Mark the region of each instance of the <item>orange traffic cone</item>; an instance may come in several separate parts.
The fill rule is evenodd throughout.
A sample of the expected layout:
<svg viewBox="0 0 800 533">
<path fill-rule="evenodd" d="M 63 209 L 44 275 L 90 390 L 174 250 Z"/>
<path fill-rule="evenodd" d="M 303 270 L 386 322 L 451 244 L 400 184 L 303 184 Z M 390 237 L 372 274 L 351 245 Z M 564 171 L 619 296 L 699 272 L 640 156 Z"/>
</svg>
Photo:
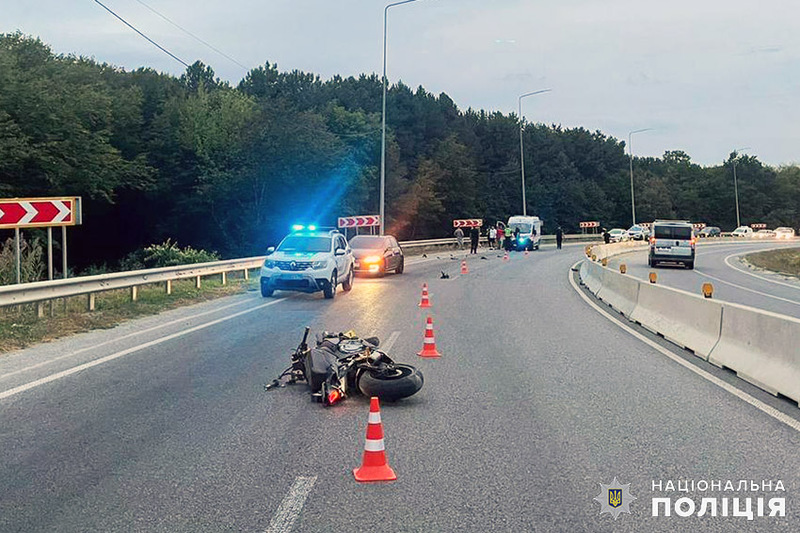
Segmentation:
<svg viewBox="0 0 800 533">
<path fill-rule="evenodd" d="M 509 257 L 508 251 L 507 250 L 504 254 L 503 259 L 504 262 L 508 262 L 510 258 Z"/>
<path fill-rule="evenodd" d="M 424 339 L 423 349 L 417 355 L 421 357 L 430 358 L 436 358 L 441 357 L 441 354 L 437 351 L 435 341 L 433 329 L 433 323 L 432 318 L 428 315 Z"/>
<path fill-rule="evenodd" d="M 524 252 L 524 256 L 527 257 L 529 256 L 529 251 L 526 249 Z"/>
<path fill-rule="evenodd" d="M 421 301 L 418 305 L 418 307 L 423 308 L 428 308 L 432 307 L 429 299 L 428 288 L 427 283 L 423 283 Z"/>
<path fill-rule="evenodd" d="M 397 476 L 388 463 L 386 458 L 378 397 L 372 396 L 371 400 L 363 459 L 360 467 L 353 470 L 354 478 L 360 482 L 387 481 L 397 480 Z"/>
<path fill-rule="evenodd" d="M 461 274 L 468 274 L 469 272 L 467 265 L 466 260 L 462 260 L 461 267 Z"/>
</svg>

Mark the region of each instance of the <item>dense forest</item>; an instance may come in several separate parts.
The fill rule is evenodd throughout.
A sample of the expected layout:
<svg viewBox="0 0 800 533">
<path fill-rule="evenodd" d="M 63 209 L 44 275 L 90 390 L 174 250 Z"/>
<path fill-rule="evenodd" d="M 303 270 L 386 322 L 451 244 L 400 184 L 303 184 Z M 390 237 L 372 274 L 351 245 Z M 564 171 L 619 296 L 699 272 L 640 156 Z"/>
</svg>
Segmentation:
<svg viewBox="0 0 800 533">
<path fill-rule="evenodd" d="M 142 68 L 131 72 L 84 57 L 57 55 L 42 41 L 17 33 L 0 35 L 0 197 L 78 195 L 83 197 L 84 224 L 70 231 L 72 258 L 80 265 L 116 261 L 132 251 L 167 239 L 230 257 L 257 255 L 285 234 L 291 224 L 300 221 L 334 225 L 337 216 L 378 213 L 380 149 L 381 79 L 376 74 L 323 80 L 311 73 L 281 71 L 270 62 L 250 71 L 237 86 L 218 80 L 212 68 L 197 61 L 179 78 Z M 625 143 L 597 131 L 521 122 L 518 116 L 470 109 L 463 111 L 448 96 L 393 83 L 387 99 L 386 229 L 402 240 L 451 235 L 453 218 L 500 220 L 521 212 L 519 128 L 524 128 L 528 213 L 541 216 L 549 233 L 558 225 L 575 232 L 580 220 L 598 220 L 608 227 L 630 226 L 630 185 Z M 675 150 L 656 158 L 634 158 L 638 219 L 684 218 L 732 229 L 736 225 L 732 165 L 736 161 L 742 222 L 800 227 L 800 167 L 771 168 L 754 157 L 734 154 L 715 167 L 694 165 L 687 153 Z"/>
</svg>

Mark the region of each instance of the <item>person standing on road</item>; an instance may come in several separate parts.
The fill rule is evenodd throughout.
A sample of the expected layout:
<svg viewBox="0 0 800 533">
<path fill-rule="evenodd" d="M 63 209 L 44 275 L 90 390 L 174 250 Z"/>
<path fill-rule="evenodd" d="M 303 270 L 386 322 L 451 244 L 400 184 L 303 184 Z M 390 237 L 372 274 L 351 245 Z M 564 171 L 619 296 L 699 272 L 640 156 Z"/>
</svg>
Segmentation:
<svg viewBox="0 0 800 533">
<path fill-rule="evenodd" d="M 562 247 L 563 233 L 562 229 L 559 225 L 556 231 L 556 239 L 557 249 L 561 249 Z"/>
<path fill-rule="evenodd" d="M 510 227 L 506 227 L 504 231 L 504 248 L 506 251 L 510 251 L 511 247 L 512 237 L 513 233 Z"/>
<path fill-rule="evenodd" d="M 459 227 L 455 230 L 454 235 L 457 240 L 457 246 L 459 250 L 463 248 L 463 242 L 464 234 L 463 230 Z"/>
<path fill-rule="evenodd" d="M 480 234 L 480 230 L 476 227 L 472 227 L 470 234 L 470 243 L 471 245 L 470 254 L 477 254 L 477 250 L 479 239 Z"/>
<path fill-rule="evenodd" d="M 488 231 L 488 239 L 489 247 L 490 249 L 494 249 L 495 240 L 497 237 L 497 232 L 495 227 L 490 227 Z"/>
<path fill-rule="evenodd" d="M 610 242 L 610 234 L 606 228 L 603 228 L 602 231 L 603 239 L 605 244 L 609 244 Z"/>
</svg>

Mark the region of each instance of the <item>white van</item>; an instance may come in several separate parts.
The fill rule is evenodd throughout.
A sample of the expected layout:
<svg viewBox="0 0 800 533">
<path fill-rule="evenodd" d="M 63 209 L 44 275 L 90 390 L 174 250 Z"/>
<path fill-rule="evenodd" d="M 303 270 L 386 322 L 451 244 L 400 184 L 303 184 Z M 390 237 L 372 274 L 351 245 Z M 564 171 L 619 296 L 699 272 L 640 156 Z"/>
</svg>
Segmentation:
<svg viewBox="0 0 800 533">
<path fill-rule="evenodd" d="M 517 250 L 538 250 L 541 238 L 541 231 L 542 221 L 536 216 L 511 216 L 508 220 L 507 226 L 514 232 L 519 229 L 518 237 L 512 241 L 513 248 Z"/>
</svg>

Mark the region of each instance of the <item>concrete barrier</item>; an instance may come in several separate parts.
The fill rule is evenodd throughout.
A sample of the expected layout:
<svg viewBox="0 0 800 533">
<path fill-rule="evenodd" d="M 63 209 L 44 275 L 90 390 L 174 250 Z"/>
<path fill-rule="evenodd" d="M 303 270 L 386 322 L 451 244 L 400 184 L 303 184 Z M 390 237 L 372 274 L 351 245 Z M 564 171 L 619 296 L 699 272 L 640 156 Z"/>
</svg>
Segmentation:
<svg viewBox="0 0 800 533">
<path fill-rule="evenodd" d="M 635 278 L 619 273 L 609 269 L 604 269 L 602 280 L 602 286 L 596 296 L 616 310 L 627 317 L 629 317 L 637 305 L 640 281 Z"/>
<path fill-rule="evenodd" d="M 721 340 L 710 354 L 709 361 L 718 366 L 723 366 L 735 371 L 740 377 L 773 394 L 781 394 L 800 403 L 800 320 L 794 318 L 733 304 L 723 303 Z"/>
<path fill-rule="evenodd" d="M 637 303 L 629 318 L 679 346 L 690 349 L 703 360 L 708 360 L 709 355 L 719 341 L 722 317 L 722 303 L 671 288 L 640 282 L 638 292 Z"/>
<path fill-rule="evenodd" d="M 601 289 L 603 281 L 603 277 L 605 269 L 599 264 L 593 261 L 585 260 L 582 265 L 580 273 L 582 282 L 589 290 L 592 294 L 597 295 L 598 291 Z"/>
</svg>

